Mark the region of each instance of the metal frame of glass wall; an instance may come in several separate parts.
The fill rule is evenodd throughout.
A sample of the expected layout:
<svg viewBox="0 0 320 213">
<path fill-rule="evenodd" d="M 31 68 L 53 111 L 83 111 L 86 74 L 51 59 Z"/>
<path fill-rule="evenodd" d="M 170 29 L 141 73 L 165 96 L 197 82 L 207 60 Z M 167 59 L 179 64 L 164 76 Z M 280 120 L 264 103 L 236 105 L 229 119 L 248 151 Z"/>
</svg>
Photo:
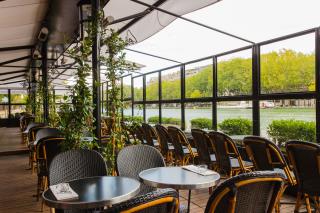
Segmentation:
<svg viewBox="0 0 320 213">
<path fill-rule="evenodd" d="M 212 129 L 217 129 L 217 103 L 224 101 L 252 101 L 252 120 L 253 126 L 252 133 L 255 135 L 260 135 L 260 101 L 269 100 L 279 100 L 292 99 L 296 100 L 305 99 L 314 99 L 316 103 L 315 106 L 316 134 L 317 142 L 320 143 L 320 62 L 320 28 L 315 28 L 277 38 L 262 42 L 252 45 L 203 58 L 195 60 L 179 65 L 174 66 L 135 76 L 129 75 L 123 76 L 121 82 L 122 84 L 121 91 L 123 91 L 123 78 L 131 76 L 131 98 L 125 98 L 121 96 L 123 102 L 131 102 L 132 111 L 132 115 L 134 115 L 134 107 L 137 105 L 142 105 L 144 121 L 146 121 L 146 104 L 157 104 L 159 107 L 159 121 L 162 122 L 162 105 L 169 103 L 177 103 L 181 105 L 181 128 L 185 130 L 185 105 L 188 103 L 194 103 L 199 102 L 212 104 Z M 260 65 L 260 50 L 263 46 L 301 36 L 314 33 L 315 61 L 315 91 L 279 93 L 265 94 L 261 93 L 261 83 L 260 76 L 261 72 Z M 217 75 L 218 59 L 219 57 L 245 50 L 251 50 L 252 52 L 252 93 L 249 95 L 221 96 L 218 95 L 218 79 Z M 185 98 L 185 92 L 186 87 L 185 82 L 185 67 L 189 64 L 204 60 L 212 60 L 213 78 L 213 93 L 211 97 L 197 98 Z M 161 73 L 172 68 L 179 68 L 181 72 L 180 86 L 181 90 L 181 98 L 177 99 L 167 100 L 162 99 L 162 91 L 161 87 L 162 83 L 161 77 Z M 146 100 L 146 75 L 158 73 L 159 96 L 158 100 Z M 143 79 L 143 96 L 142 100 L 134 100 L 134 79 L 141 78 Z"/>
</svg>

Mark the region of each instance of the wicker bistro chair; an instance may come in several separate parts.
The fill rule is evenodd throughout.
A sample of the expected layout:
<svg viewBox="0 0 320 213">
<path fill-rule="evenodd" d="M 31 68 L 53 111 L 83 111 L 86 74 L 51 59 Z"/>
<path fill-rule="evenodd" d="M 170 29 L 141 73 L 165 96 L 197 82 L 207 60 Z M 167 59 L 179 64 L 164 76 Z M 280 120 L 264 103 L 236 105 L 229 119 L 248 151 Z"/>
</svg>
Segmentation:
<svg viewBox="0 0 320 213">
<path fill-rule="evenodd" d="M 162 125 L 158 124 L 155 127 L 159 137 L 160 147 L 161 152 L 162 154 L 165 158 L 167 163 L 171 164 L 173 160 L 173 156 L 174 148 L 172 144 L 172 142 L 169 134 L 167 128 Z"/>
<path fill-rule="evenodd" d="M 286 177 L 288 184 L 292 186 L 296 184 L 294 176 L 286 160 L 278 146 L 269 140 L 265 138 L 257 136 L 250 136 L 244 138 L 243 142 L 245 146 L 245 148 L 250 160 L 253 162 L 255 170 L 263 171 L 264 170 L 272 170 L 283 173 Z"/>
<path fill-rule="evenodd" d="M 31 135 L 29 135 L 29 133 L 30 129 L 37 126 L 44 126 L 44 124 L 40 123 L 30 122 L 22 133 L 23 142 L 28 146 L 29 141 L 28 143 L 29 136 L 31 137 Z"/>
<path fill-rule="evenodd" d="M 103 176 L 107 175 L 107 168 L 103 158 L 98 152 L 90 150 L 68 150 L 70 151 L 63 152 L 55 156 L 52 161 L 49 168 L 49 185 L 54 185 L 60 183 L 82 178 L 98 176 Z M 87 211 L 73 210 L 65 210 L 55 209 L 55 213 L 66 212 L 70 213 L 79 212 L 85 212 Z"/>
<path fill-rule="evenodd" d="M 165 162 L 160 152 L 156 148 L 146 145 L 132 145 L 134 146 L 129 146 L 122 149 L 119 153 L 117 157 L 117 172 L 119 176 L 123 176 L 133 178 L 140 181 L 139 177 L 139 173 L 144 170 L 157 167 L 165 167 Z M 145 194 L 154 190 L 154 188 L 141 183 L 140 191 L 140 195 Z"/>
<path fill-rule="evenodd" d="M 204 213 L 226 213 L 224 212 L 233 213 L 271 213 L 278 202 L 281 196 L 285 178 L 283 174 L 270 171 L 261 171 L 259 172 L 254 172 L 241 174 L 233 177 L 227 180 L 221 184 L 214 190 L 209 199 Z"/>
<path fill-rule="evenodd" d="M 210 152 L 210 148 L 207 144 L 211 144 L 210 140 L 206 132 L 200 129 L 192 129 L 191 131 L 196 147 L 197 148 L 199 157 L 198 156 L 199 162 L 199 163 L 203 163 L 207 165 L 209 169 L 215 170 L 216 168 L 216 158 L 215 154 L 211 154 Z"/>
<path fill-rule="evenodd" d="M 252 162 L 244 161 L 243 161 L 236 145 L 234 141 L 227 135 L 221 132 L 209 132 L 208 135 L 211 141 L 214 146 L 216 154 L 215 153 L 217 164 L 217 168 L 219 172 L 220 173 L 225 175 L 229 177 L 236 175 L 240 173 L 244 173 L 251 170 L 253 166 Z"/>
<path fill-rule="evenodd" d="M 311 213 L 310 198 L 313 199 L 315 206 L 316 212 L 320 212 L 320 146 L 314 143 L 297 141 L 290 141 L 286 143 L 286 148 L 289 160 L 293 166 L 293 169 L 296 176 L 297 184 L 298 188 L 297 199 L 296 203 L 295 212 L 299 212 L 299 210 L 301 203 L 301 198 L 304 198 L 306 203 L 307 212 Z"/>
<path fill-rule="evenodd" d="M 34 143 L 35 150 L 34 151 L 35 155 L 38 181 L 37 188 L 37 200 L 39 200 L 40 192 L 42 190 L 46 189 L 47 184 L 48 170 L 48 165 L 51 161 L 53 156 L 57 153 L 57 150 L 50 149 L 50 153 L 46 151 L 45 147 L 46 143 L 52 143 L 56 142 L 49 139 L 54 139 L 58 138 L 58 140 L 61 136 L 61 134 L 59 130 L 54 128 L 43 128 L 38 130 L 36 135 L 36 139 Z M 47 156 L 49 156 L 49 160 L 48 162 Z M 60 147 L 58 147 L 59 149 L 58 150 L 60 151 Z"/>
<path fill-rule="evenodd" d="M 146 142 L 146 144 L 154 147 L 159 147 L 158 137 L 157 133 L 154 128 L 150 125 L 145 123 L 143 123 L 142 126 L 144 134 L 144 138 Z M 153 139 L 156 138 L 158 139 Z"/>
<path fill-rule="evenodd" d="M 191 159 L 194 164 L 194 159 L 198 156 L 197 149 L 192 147 L 191 146 L 182 130 L 176 127 L 170 126 L 169 125 L 168 130 L 169 134 L 171 138 L 172 143 L 174 147 L 175 164 L 180 165 L 187 165 Z"/>
<path fill-rule="evenodd" d="M 171 189 L 158 189 L 160 190 L 150 192 L 146 194 L 136 197 L 128 201 L 115 205 L 108 209 L 103 212 L 106 213 L 115 213 L 113 212 L 130 213 L 136 212 L 143 213 L 179 213 L 179 200 L 178 191 Z"/>
<path fill-rule="evenodd" d="M 54 185 L 59 183 L 71 181 L 71 180 L 97 176 L 103 176 L 107 175 L 107 168 L 103 158 L 98 152 L 89 150 L 68 150 L 70 151 L 63 152 L 55 156 L 52 161 L 49 168 L 49 185 Z"/>
</svg>

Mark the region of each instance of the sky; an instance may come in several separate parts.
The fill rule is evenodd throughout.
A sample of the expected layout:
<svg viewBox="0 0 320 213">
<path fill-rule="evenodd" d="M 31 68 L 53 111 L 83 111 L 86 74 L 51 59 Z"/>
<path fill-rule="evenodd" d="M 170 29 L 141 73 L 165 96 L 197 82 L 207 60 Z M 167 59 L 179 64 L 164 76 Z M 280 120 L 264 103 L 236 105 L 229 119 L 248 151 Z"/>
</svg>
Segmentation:
<svg viewBox="0 0 320 213">
<path fill-rule="evenodd" d="M 263 41 L 319 26 L 320 20 L 320 0 L 223 0 L 210 6 L 188 14 L 184 16 L 188 18 L 252 41 L 257 43 Z M 235 49 L 246 46 L 251 44 L 245 42 L 179 19 L 177 19 L 161 31 L 149 38 L 129 48 L 165 57 L 181 62 L 185 62 Z M 304 36 L 261 47 L 261 52 L 264 53 L 285 48 L 290 48 L 300 52 L 309 53 L 314 52 L 314 34 Z M 127 51 L 127 60 L 135 61 L 147 66 L 139 70 L 144 73 L 174 65 L 175 63 Z M 247 57 L 247 52 L 243 51 L 243 57 Z M 233 55 L 223 57 L 226 60 Z M 240 53 L 235 56 L 241 56 L 242 53 Z"/>
</svg>

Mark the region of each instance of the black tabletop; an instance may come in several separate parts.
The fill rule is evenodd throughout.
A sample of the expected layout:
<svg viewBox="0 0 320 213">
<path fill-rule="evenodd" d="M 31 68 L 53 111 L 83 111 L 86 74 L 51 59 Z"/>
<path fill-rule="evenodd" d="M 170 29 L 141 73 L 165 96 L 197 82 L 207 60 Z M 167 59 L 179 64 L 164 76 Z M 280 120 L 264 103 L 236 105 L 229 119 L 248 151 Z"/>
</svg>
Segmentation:
<svg viewBox="0 0 320 213">
<path fill-rule="evenodd" d="M 154 168 L 142 171 L 139 175 L 140 179 L 146 184 L 154 187 L 163 188 L 167 188 L 167 187 L 176 189 L 181 190 L 187 190 L 205 188 L 211 187 L 216 185 L 220 178 L 220 175 L 217 173 L 213 175 L 204 176 L 187 170 L 180 167 L 157 167 L 159 168 Z"/>
<path fill-rule="evenodd" d="M 87 178 L 71 181 L 69 182 L 70 186 L 79 196 L 78 200 L 64 201 L 57 201 L 50 189 L 46 190 L 43 194 L 43 198 L 45 203 L 50 207 L 60 209 L 91 209 L 103 207 L 108 205 L 112 205 L 118 203 L 128 200 L 132 198 L 138 194 L 140 189 L 140 182 L 134 179 L 123 177 L 105 176 L 100 177 L 95 177 Z"/>
</svg>

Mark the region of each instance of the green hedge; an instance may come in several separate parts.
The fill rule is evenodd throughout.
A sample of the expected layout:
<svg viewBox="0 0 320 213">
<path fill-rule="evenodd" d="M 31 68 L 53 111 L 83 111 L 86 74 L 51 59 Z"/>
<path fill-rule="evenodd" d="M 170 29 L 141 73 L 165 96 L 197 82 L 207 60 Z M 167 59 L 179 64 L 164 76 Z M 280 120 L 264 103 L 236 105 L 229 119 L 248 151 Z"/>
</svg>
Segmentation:
<svg viewBox="0 0 320 213">
<path fill-rule="evenodd" d="M 162 117 L 162 124 L 168 124 L 177 125 L 181 125 L 181 119 L 177 118 L 172 118 Z M 155 124 L 159 123 L 159 117 L 157 116 L 153 116 L 148 118 L 148 123 Z"/>
<path fill-rule="evenodd" d="M 315 142 L 316 140 L 316 126 L 315 122 L 309 121 L 311 122 L 289 119 L 291 120 L 273 120 L 271 124 L 267 127 L 267 132 L 270 138 L 280 146 L 284 145 L 285 142 L 289 140 L 300 140 L 304 141 Z"/>
<path fill-rule="evenodd" d="M 192 119 L 191 122 L 191 128 L 207 129 L 211 129 L 212 127 L 212 120 L 207 118 L 194 118 L 196 119 Z"/>
<path fill-rule="evenodd" d="M 125 121 L 133 122 L 142 123 L 143 121 L 143 117 L 141 116 L 124 116 L 123 119 Z"/>
<path fill-rule="evenodd" d="M 231 135 L 248 135 L 252 134 L 252 121 L 248 119 L 240 118 L 237 118 L 233 119 L 226 119 L 220 123 L 218 124 L 218 128 L 226 134 Z"/>
</svg>

